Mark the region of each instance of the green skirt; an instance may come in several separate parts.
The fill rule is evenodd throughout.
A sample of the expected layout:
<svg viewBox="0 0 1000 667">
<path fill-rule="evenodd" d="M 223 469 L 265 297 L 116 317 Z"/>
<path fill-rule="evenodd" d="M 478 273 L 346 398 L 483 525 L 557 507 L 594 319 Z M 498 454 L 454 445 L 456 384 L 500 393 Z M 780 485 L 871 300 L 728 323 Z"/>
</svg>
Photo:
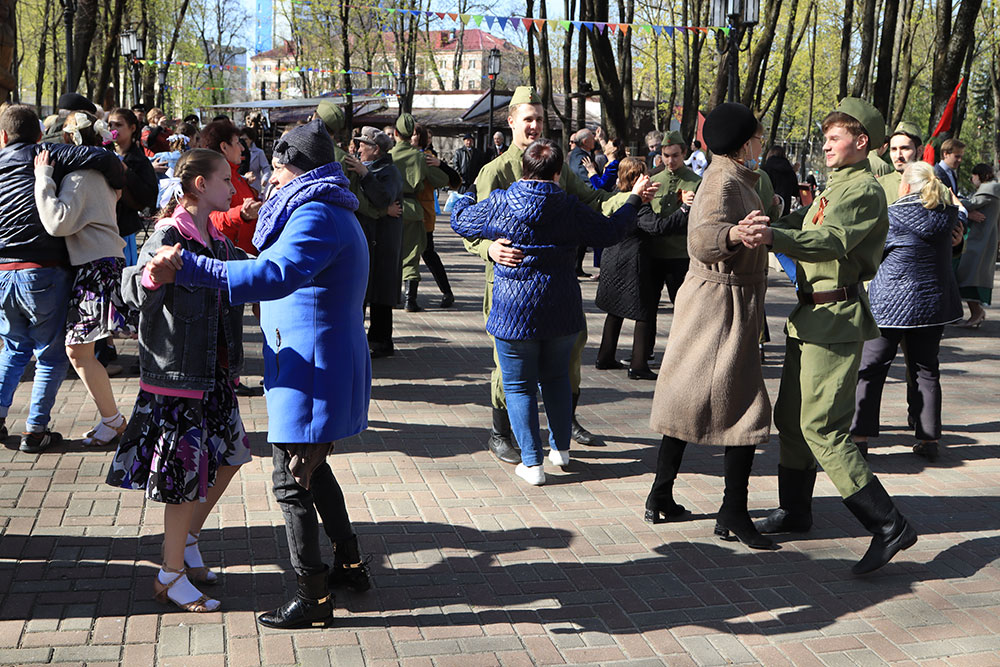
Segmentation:
<svg viewBox="0 0 1000 667">
<path fill-rule="evenodd" d="M 977 302 L 986 305 L 991 305 L 991 301 L 992 289 L 980 287 L 960 287 L 960 295 L 963 300 Z"/>
</svg>

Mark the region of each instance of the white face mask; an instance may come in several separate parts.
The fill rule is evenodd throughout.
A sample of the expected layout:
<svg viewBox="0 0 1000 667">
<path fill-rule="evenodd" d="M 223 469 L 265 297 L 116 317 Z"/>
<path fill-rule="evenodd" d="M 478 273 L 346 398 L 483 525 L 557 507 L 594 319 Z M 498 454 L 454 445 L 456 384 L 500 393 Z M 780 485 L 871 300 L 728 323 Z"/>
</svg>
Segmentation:
<svg viewBox="0 0 1000 667">
<path fill-rule="evenodd" d="M 747 158 L 743 163 L 748 169 L 752 170 L 756 170 L 760 165 L 760 160 L 757 158 Z"/>
</svg>

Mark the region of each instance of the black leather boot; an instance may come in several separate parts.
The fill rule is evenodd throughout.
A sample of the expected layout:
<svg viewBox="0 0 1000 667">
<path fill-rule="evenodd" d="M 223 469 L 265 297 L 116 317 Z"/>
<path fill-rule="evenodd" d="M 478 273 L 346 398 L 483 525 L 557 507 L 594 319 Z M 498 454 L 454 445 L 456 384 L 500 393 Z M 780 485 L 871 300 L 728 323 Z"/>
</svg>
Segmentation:
<svg viewBox="0 0 1000 667">
<path fill-rule="evenodd" d="M 691 515 L 686 508 L 676 503 L 672 496 L 673 485 L 679 470 L 687 442 L 668 436 L 663 436 L 658 454 L 656 474 L 650 491 L 646 499 L 644 521 L 655 524 L 686 519 Z"/>
<path fill-rule="evenodd" d="M 367 566 L 367 562 L 362 560 L 359 549 L 357 536 L 353 535 L 347 540 L 335 542 L 335 561 L 329 575 L 328 581 L 330 589 L 345 587 L 358 592 L 364 592 L 371 588 L 370 575 Z"/>
<path fill-rule="evenodd" d="M 415 280 L 409 280 L 405 282 L 404 310 L 408 312 L 422 312 L 423 309 L 420 307 L 417 301 L 417 296 L 419 281 Z"/>
<path fill-rule="evenodd" d="M 289 629 L 313 627 L 327 627 L 333 623 L 333 596 L 329 594 L 328 581 L 328 571 L 317 574 L 297 577 L 298 584 L 295 596 L 277 609 L 260 615 L 257 620 L 264 626 L 281 629 Z"/>
<path fill-rule="evenodd" d="M 521 463 L 520 451 L 515 447 L 508 414 L 506 409 L 494 407 L 492 411 L 492 420 L 493 424 L 488 444 L 488 448 L 501 463 L 516 464 Z"/>
<path fill-rule="evenodd" d="M 873 538 L 867 551 L 860 561 L 852 567 L 852 573 L 858 575 L 869 573 L 880 568 L 889 562 L 899 551 L 907 549 L 917 542 L 917 533 L 908 523 L 895 506 L 879 480 L 875 478 L 863 488 L 842 501 L 868 531 L 873 532 Z"/>
<path fill-rule="evenodd" d="M 776 550 L 781 547 L 758 532 L 750 518 L 747 507 L 748 495 L 748 486 L 755 450 L 754 446 L 726 446 L 724 458 L 724 471 L 725 487 L 723 503 L 718 513 L 714 533 L 726 541 L 738 541 L 753 549 Z"/>
<path fill-rule="evenodd" d="M 779 496 L 779 508 L 774 510 L 766 517 L 755 522 L 754 525 L 759 533 L 798 533 L 810 531 L 812 524 L 811 504 L 817 469 L 807 470 L 794 470 L 778 465 Z"/>
<path fill-rule="evenodd" d="M 576 410 L 580 397 L 580 393 L 574 393 L 572 398 L 573 404 L 573 411 L 571 437 L 572 440 L 582 445 L 591 446 L 605 446 L 603 440 L 580 425 L 576 417 Z"/>
</svg>

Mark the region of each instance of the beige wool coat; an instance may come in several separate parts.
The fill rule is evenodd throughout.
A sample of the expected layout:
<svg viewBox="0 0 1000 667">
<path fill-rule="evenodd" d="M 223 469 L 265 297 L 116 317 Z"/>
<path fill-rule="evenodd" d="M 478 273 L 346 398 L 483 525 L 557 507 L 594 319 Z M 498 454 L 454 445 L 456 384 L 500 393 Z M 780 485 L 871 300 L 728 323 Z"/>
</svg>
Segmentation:
<svg viewBox="0 0 1000 667">
<path fill-rule="evenodd" d="M 767 257 L 767 248 L 762 246 L 752 250 L 740 244 L 732 248 L 727 241 L 730 228 L 752 211 L 765 209 L 754 189 L 759 175 L 727 157 L 717 156 L 706 171 L 689 215 L 688 230 L 689 271 L 677 295 L 671 328 L 654 394 L 650 424 L 654 431 L 692 443 L 732 446 L 746 446 L 766 443 L 770 434 L 771 406 L 764 384 L 757 342 L 763 326 Z"/>
</svg>

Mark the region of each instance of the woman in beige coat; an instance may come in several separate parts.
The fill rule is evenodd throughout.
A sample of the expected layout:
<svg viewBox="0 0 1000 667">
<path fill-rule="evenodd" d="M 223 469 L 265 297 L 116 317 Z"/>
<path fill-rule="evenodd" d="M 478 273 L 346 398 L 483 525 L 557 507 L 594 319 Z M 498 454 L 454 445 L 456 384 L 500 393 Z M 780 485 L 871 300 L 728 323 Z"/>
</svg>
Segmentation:
<svg viewBox="0 0 1000 667">
<path fill-rule="evenodd" d="M 771 406 L 765 389 L 757 344 L 763 324 L 767 257 L 765 248 L 748 249 L 738 240 L 737 225 L 755 220 L 766 222 L 768 218 L 759 214 L 764 207 L 754 189 L 759 176 L 755 172 L 762 150 L 762 128 L 747 106 L 731 103 L 718 106 L 707 116 L 702 133 L 715 157 L 704 176 L 690 212 L 688 231 L 689 270 L 675 302 L 674 317 L 654 395 L 650 426 L 664 435 L 659 452 L 656 477 L 646 502 L 646 521 L 656 523 L 684 518 L 689 513 L 672 499 L 672 489 L 687 442 L 725 446 L 725 492 L 714 533 L 728 540 L 737 539 L 755 549 L 776 549 L 774 542 L 756 532 L 747 510 L 748 483 L 756 446 L 769 440 Z"/>
</svg>

